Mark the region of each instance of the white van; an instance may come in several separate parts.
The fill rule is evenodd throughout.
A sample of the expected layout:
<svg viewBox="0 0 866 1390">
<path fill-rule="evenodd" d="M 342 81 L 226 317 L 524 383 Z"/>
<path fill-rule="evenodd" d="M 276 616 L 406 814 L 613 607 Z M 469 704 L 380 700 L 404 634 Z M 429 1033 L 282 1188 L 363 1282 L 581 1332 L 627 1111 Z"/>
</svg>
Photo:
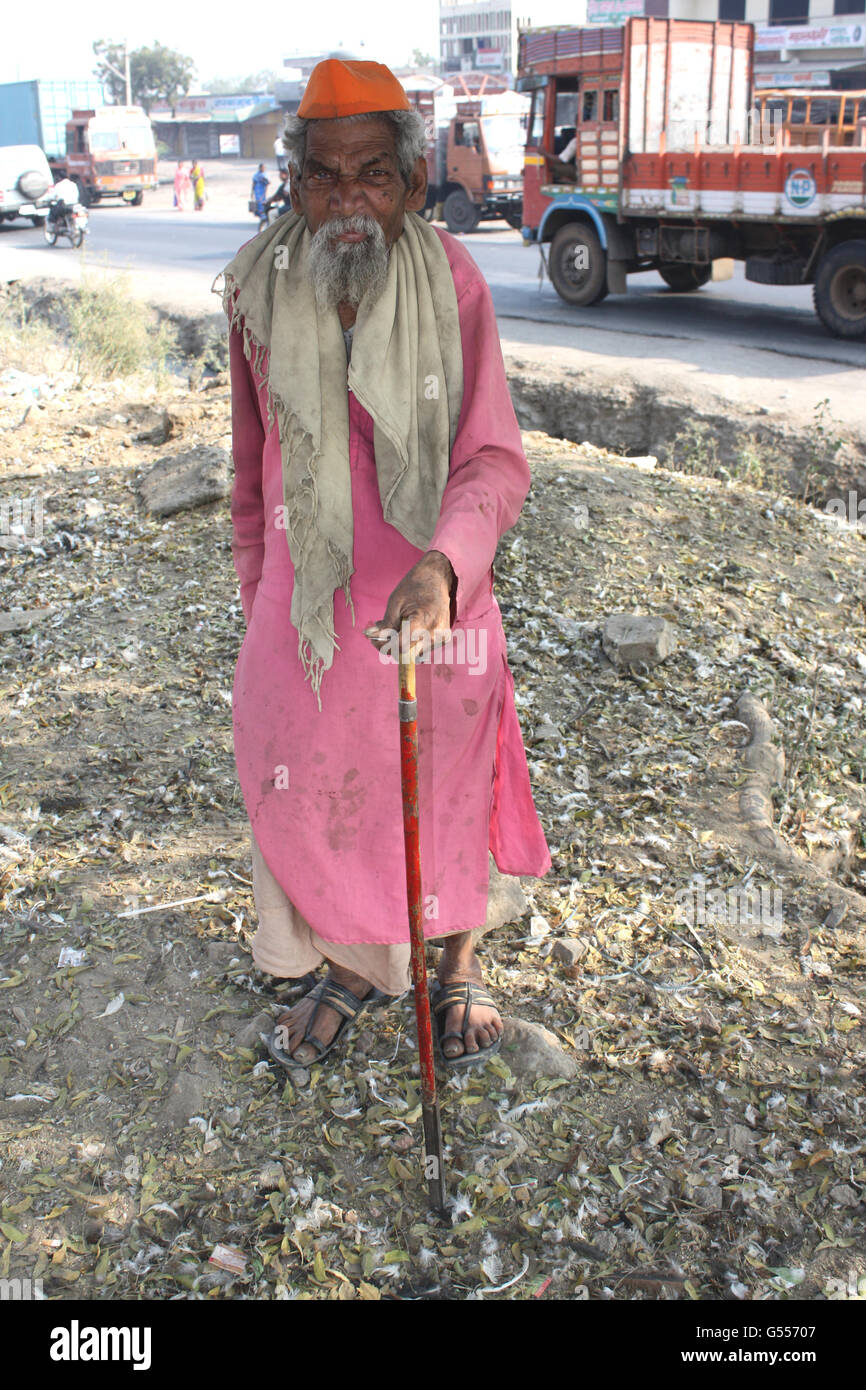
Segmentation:
<svg viewBox="0 0 866 1390">
<path fill-rule="evenodd" d="M 29 218 L 35 227 L 43 225 L 49 204 L 48 195 L 54 183 L 45 153 L 37 145 L 0 145 L 0 221 L 13 221 L 16 217 Z"/>
</svg>

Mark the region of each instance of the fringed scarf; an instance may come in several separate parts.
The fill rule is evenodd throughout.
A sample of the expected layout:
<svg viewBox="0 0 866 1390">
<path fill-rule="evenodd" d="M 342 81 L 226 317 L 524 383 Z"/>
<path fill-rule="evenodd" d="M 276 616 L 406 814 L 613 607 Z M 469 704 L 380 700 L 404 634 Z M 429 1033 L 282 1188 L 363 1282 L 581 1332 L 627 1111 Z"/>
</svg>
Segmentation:
<svg viewBox="0 0 866 1390">
<path fill-rule="evenodd" d="M 323 673 L 331 667 L 335 645 L 334 594 L 341 587 L 354 619 L 349 582 L 353 569 L 353 516 L 349 455 L 348 387 L 373 418 L 376 469 L 384 519 L 421 550 L 429 545 L 438 519 L 462 401 L 463 375 L 460 329 L 454 282 L 442 242 L 433 229 L 415 213 L 406 213 L 403 233 L 391 248 L 385 289 L 373 305 L 359 305 L 348 372 L 343 332 L 336 309 L 318 310 L 309 265 L 310 235 L 304 218 L 290 212 L 247 244 L 224 270 L 223 305 L 232 328 L 242 329 L 245 355 L 259 376 L 267 363 L 267 406 L 269 425 L 277 424 L 281 449 L 287 539 L 294 570 L 291 618 L 299 637 L 299 656 L 321 709 L 320 685 Z"/>
</svg>

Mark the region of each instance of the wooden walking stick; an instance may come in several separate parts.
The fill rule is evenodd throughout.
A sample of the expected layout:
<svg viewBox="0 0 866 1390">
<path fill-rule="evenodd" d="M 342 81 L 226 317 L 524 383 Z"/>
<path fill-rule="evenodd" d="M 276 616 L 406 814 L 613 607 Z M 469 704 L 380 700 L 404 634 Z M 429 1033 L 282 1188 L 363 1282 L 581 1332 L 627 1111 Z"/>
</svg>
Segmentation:
<svg viewBox="0 0 866 1390">
<path fill-rule="evenodd" d="M 431 1014 L 427 980 L 423 926 L 419 829 L 417 714 L 414 658 L 399 662 L 399 706 L 402 798 L 411 956 L 411 969 L 414 988 L 420 1071 L 425 1154 L 424 1170 L 431 1205 L 439 1212 L 445 1211 L 445 1194 L 441 1128 L 434 1067 Z"/>
</svg>

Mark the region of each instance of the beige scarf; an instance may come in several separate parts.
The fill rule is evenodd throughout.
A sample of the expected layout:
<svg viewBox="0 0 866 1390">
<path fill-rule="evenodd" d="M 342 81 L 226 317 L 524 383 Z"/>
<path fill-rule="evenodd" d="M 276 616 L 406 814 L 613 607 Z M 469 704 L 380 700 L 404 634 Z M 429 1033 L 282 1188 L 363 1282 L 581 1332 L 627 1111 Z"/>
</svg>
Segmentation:
<svg viewBox="0 0 866 1390">
<path fill-rule="evenodd" d="M 277 422 L 281 447 L 286 531 L 295 576 L 290 618 L 299 636 L 299 657 L 321 707 L 320 686 L 323 672 L 331 667 L 335 645 L 334 594 L 341 587 L 354 618 L 349 583 L 353 568 L 353 515 L 350 471 L 346 347 L 337 310 L 318 310 L 309 265 L 310 236 L 305 219 L 291 212 L 254 238 L 224 270 L 223 304 L 232 328 L 242 328 L 245 354 L 259 373 L 268 354 L 267 406 L 270 426 Z M 460 330 L 454 282 L 442 242 L 432 228 L 415 213 L 407 213 L 402 234 L 391 248 L 385 289 L 375 304 L 359 306 L 348 370 L 348 386 L 373 419 L 376 469 L 384 518 L 418 549 L 428 547 L 438 519 L 462 400 L 463 376 Z"/>
</svg>

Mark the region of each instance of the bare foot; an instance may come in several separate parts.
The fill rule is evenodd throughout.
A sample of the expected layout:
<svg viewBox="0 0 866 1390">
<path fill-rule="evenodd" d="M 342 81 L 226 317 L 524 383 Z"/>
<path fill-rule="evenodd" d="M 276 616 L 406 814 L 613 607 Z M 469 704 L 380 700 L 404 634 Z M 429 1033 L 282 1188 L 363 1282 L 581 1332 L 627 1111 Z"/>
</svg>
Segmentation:
<svg viewBox="0 0 866 1390">
<path fill-rule="evenodd" d="M 443 1054 L 451 1059 L 467 1053 L 473 1054 L 492 1046 L 503 1031 L 502 1020 L 498 1010 L 485 1005 L 472 1004 L 468 1022 L 463 1035 L 463 1044 L 458 1037 L 448 1038 L 442 1046 Z M 436 973 L 440 984 L 445 985 L 467 981 L 484 985 L 480 962 L 471 947 L 467 950 L 463 937 L 469 938 L 470 933 L 448 939 L 443 950 L 443 956 Z M 458 1033 L 462 1030 L 465 1003 L 448 1009 L 441 1033 Z M 450 941 L 460 943 L 449 951 Z"/>
<path fill-rule="evenodd" d="M 310 1042 L 303 1042 L 304 1035 L 312 1017 L 316 1014 L 310 1035 L 326 1046 L 332 1041 L 343 1019 L 343 1015 L 327 1005 L 319 1005 L 316 1013 L 317 1001 L 307 995 L 276 1019 L 278 1045 L 282 1051 L 288 1053 L 299 1066 L 308 1066 L 315 1062 L 320 1054 Z M 374 987 L 360 976 L 329 961 L 328 979 L 345 987 L 359 998 L 365 998 Z"/>
</svg>

